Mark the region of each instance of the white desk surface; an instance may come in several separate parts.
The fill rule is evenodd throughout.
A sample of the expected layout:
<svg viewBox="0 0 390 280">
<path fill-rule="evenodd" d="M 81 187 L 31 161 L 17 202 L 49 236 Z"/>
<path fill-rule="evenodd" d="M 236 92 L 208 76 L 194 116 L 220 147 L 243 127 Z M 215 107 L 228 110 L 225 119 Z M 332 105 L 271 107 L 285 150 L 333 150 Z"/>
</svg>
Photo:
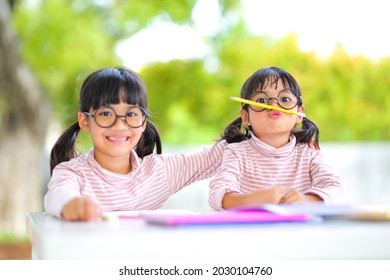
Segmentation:
<svg viewBox="0 0 390 280">
<path fill-rule="evenodd" d="M 104 260 L 115 259 L 153 260 L 221 260 L 254 259 L 281 260 L 321 260 L 360 259 L 364 260 L 373 259 L 390 259 L 390 222 L 371 222 L 331 221 L 300 223 L 280 223 L 192 226 L 168 227 L 146 224 L 142 219 L 132 219 L 109 222 L 105 221 L 87 222 L 67 222 L 42 213 L 27 213 L 27 232 L 32 245 L 32 253 L 33 259 L 76 259 Z"/>
</svg>

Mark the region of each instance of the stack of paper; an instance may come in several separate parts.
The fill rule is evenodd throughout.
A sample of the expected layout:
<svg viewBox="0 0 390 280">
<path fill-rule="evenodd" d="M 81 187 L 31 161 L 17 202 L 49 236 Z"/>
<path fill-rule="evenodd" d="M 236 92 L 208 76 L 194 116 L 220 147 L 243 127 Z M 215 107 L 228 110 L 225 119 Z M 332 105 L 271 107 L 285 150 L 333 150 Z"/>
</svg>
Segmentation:
<svg viewBox="0 0 390 280">
<path fill-rule="evenodd" d="M 263 205 L 260 208 L 279 214 L 300 214 L 304 213 L 313 217 L 321 217 L 325 219 L 344 219 L 355 220 L 378 221 L 390 221 L 390 205 L 382 204 L 360 204 L 338 205 L 328 205 L 321 203 L 311 203 L 313 204 L 290 205 L 275 205 L 271 204 Z"/>
</svg>

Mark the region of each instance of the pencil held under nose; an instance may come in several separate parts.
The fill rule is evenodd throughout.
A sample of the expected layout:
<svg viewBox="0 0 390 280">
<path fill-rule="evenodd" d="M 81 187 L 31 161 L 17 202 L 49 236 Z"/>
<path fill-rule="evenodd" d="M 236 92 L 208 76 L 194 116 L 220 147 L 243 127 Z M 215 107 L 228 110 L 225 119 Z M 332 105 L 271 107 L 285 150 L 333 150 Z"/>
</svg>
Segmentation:
<svg viewBox="0 0 390 280">
<path fill-rule="evenodd" d="M 305 117 L 307 116 L 303 113 L 285 109 L 262 103 L 256 102 L 250 100 L 244 99 L 237 97 L 230 97 L 231 100 L 238 102 L 244 103 L 250 105 L 264 108 L 273 110 L 277 110 L 281 112 L 289 114 L 293 114 L 297 115 L 301 117 Z"/>
</svg>

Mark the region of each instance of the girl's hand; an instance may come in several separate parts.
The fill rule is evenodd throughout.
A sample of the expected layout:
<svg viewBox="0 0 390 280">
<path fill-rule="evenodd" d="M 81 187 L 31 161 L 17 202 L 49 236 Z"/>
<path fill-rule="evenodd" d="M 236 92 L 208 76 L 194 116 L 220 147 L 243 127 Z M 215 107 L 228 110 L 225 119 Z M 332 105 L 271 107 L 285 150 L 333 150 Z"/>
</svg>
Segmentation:
<svg viewBox="0 0 390 280">
<path fill-rule="evenodd" d="M 95 202 L 89 198 L 85 197 L 78 197 L 65 204 L 62 210 L 61 216 L 64 220 L 75 221 L 84 221 L 95 220 L 101 217 L 101 212 Z"/>
<path fill-rule="evenodd" d="M 285 186 L 280 187 L 266 188 L 261 188 L 251 193 L 247 194 L 241 194 L 233 192 L 229 193 L 226 193 L 223 199 L 222 204 L 223 208 L 227 209 L 230 208 L 242 206 L 258 206 L 262 204 L 278 204 L 283 196 L 285 192 Z"/>
<path fill-rule="evenodd" d="M 256 206 L 263 204 L 278 204 L 282 198 L 285 193 L 285 189 L 284 185 L 279 187 L 267 188 L 261 188 L 248 195 L 247 196 L 246 201 L 246 205 L 258 205 Z"/>
<path fill-rule="evenodd" d="M 287 191 L 281 199 L 279 203 L 282 204 L 301 204 L 315 202 L 321 202 L 322 200 L 321 198 L 314 194 L 309 194 L 305 195 L 297 190 L 293 189 L 288 191 Z"/>
</svg>

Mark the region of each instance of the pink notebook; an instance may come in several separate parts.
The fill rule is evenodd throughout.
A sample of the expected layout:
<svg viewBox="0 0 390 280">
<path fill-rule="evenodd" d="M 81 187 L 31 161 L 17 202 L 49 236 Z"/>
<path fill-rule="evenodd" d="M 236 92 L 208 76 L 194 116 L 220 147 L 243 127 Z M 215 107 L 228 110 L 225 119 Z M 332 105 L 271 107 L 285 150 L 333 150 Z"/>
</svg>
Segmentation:
<svg viewBox="0 0 390 280">
<path fill-rule="evenodd" d="M 223 211 L 219 211 L 203 213 L 179 213 L 177 214 L 156 212 L 158 213 L 148 212 L 140 213 L 140 217 L 144 219 L 149 223 L 153 224 L 173 226 L 182 225 L 210 224 L 249 223 L 264 223 L 287 222 L 301 222 L 309 220 L 309 216 L 302 214 L 292 214 L 282 215 L 263 210 L 246 210 L 242 211 L 238 210 L 227 210 Z"/>
</svg>

